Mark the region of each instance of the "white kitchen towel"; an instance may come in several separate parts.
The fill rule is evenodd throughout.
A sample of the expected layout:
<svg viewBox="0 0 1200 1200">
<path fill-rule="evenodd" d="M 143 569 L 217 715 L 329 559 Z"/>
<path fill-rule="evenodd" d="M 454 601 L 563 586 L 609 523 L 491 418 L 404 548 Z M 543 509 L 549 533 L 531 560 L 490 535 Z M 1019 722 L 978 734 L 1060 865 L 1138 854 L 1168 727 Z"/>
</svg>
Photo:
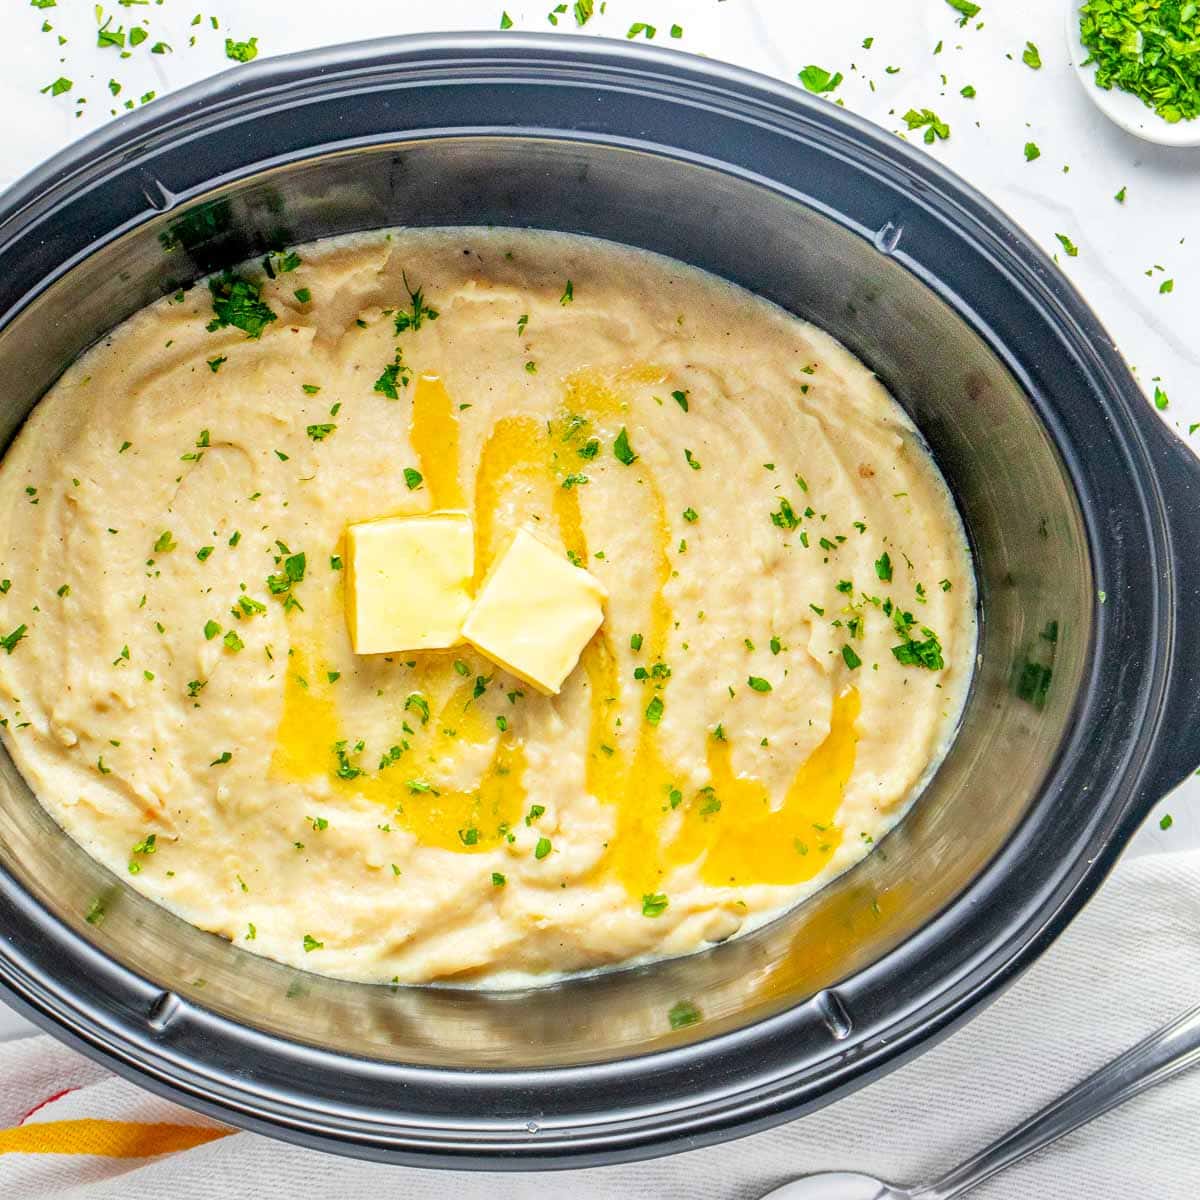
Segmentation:
<svg viewBox="0 0 1200 1200">
<path fill-rule="evenodd" d="M 955 1164 L 1160 1025 L 1200 1002 L 1200 850 L 1126 860 L 1061 940 L 1003 997 L 953 1037 L 884 1079 L 802 1120 L 741 1140 L 645 1163 L 550 1174 L 449 1173 L 360 1163 L 225 1129 L 140 1090 L 42 1036 L 0 1046 L 0 1143 L 0 1196 L 34 1200 L 166 1200 L 402 1198 L 406 1200 L 511 1200 L 569 1195 L 577 1200 L 749 1200 L 796 1175 L 827 1168 L 853 1168 L 901 1182 L 924 1181 Z M 979 1200 L 1194 1200 L 1200 1193 L 1200 1069 L 1147 1093 L 977 1189 Z"/>
</svg>

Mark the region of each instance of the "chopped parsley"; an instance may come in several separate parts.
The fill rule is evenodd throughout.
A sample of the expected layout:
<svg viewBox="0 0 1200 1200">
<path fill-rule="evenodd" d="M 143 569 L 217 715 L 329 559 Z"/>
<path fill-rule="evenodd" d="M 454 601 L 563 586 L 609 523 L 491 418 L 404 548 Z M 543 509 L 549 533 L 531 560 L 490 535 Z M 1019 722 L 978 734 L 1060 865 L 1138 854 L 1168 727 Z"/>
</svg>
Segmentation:
<svg viewBox="0 0 1200 1200">
<path fill-rule="evenodd" d="M 613 453 L 616 458 L 625 465 L 631 465 L 637 460 L 638 456 L 631 448 L 627 429 L 623 427 L 613 443 Z"/>
<path fill-rule="evenodd" d="M 642 895 L 642 916 L 650 918 L 655 918 L 661 916 L 669 906 L 669 899 L 664 893 L 650 893 Z"/>
<path fill-rule="evenodd" d="M 305 933 L 303 937 L 303 946 L 305 953 L 324 948 L 324 943 L 318 940 L 309 933 Z"/>
<path fill-rule="evenodd" d="M 1031 162 L 1040 157 L 1041 153 L 1040 149 L 1035 142 L 1030 141 L 1025 144 L 1024 149 L 1024 155 L 1027 162 Z"/>
<path fill-rule="evenodd" d="M 842 72 L 832 73 L 820 66 L 813 64 L 809 64 L 799 74 L 799 79 L 805 89 L 814 94 L 822 94 L 834 92 L 844 79 Z"/>
<path fill-rule="evenodd" d="M 560 299 L 560 304 L 564 306 L 573 302 L 574 298 L 573 282 L 569 278 L 566 282 L 565 289 Z"/>
<path fill-rule="evenodd" d="M 239 328 L 251 339 L 259 339 L 268 324 L 276 320 L 276 315 L 261 298 L 261 285 L 227 270 L 220 275 L 208 280 L 214 316 L 206 327 L 210 332 L 229 326 Z"/>
<path fill-rule="evenodd" d="M 858 669 L 862 664 L 862 660 L 850 645 L 843 645 L 841 649 L 842 657 L 848 669 L 853 670 Z"/>
<path fill-rule="evenodd" d="M 1054 237 L 1059 241 L 1068 257 L 1078 257 L 1078 248 L 1067 235 L 1060 233 L 1056 233 Z"/>
<path fill-rule="evenodd" d="M 293 586 L 303 580 L 306 570 L 306 556 L 304 552 L 293 554 L 282 555 L 276 558 L 277 563 L 282 559 L 283 570 L 269 576 L 266 581 L 268 592 L 277 597 L 283 597 L 285 610 L 302 607 L 292 594 Z"/>
<path fill-rule="evenodd" d="M 332 434 L 337 429 L 337 425 L 332 423 L 320 423 L 306 426 L 306 430 L 308 437 L 314 441 L 322 441 Z"/>
<path fill-rule="evenodd" d="M 785 530 L 795 530 L 800 524 L 800 518 L 796 513 L 787 498 L 781 498 L 779 511 L 770 513 L 771 520 L 774 525 Z"/>
<path fill-rule="evenodd" d="M 426 321 L 432 322 L 438 319 L 440 313 L 425 302 L 423 290 L 420 286 L 414 290 L 410 287 L 405 276 L 404 285 L 409 297 L 409 308 L 398 311 L 394 318 L 394 330 L 397 335 L 407 331 L 418 331 Z"/>
<path fill-rule="evenodd" d="M 923 140 L 927 144 L 933 144 L 936 139 L 947 140 L 950 136 L 950 126 L 940 119 L 932 110 L 926 108 L 920 110 L 910 109 L 905 113 L 903 118 L 910 131 L 924 128 Z"/>
<path fill-rule="evenodd" d="M 979 5 L 969 0 L 946 0 L 947 4 L 962 15 L 959 21 L 960 26 L 965 26 L 968 20 L 976 16 L 981 10 Z"/>
<path fill-rule="evenodd" d="M 689 393 L 685 390 L 676 390 L 671 393 L 672 397 L 682 410 L 685 413 L 689 411 L 689 404 L 688 397 Z"/>
<path fill-rule="evenodd" d="M 263 614 L 266 612 L 266 606 L 260 602 L 246 595 L 240 595 L 230 611 L 237 620 Z"/>
<path fill-rule="evenodd" d="M 168 530 L 163 530 L 152 546 L 155 553 L 165 553 L 175 549 L 177 544 L 173 539 L 171 532 Z"/>
<path fill-rule="evenodd" d="M 660 696 L 655 695 L 650 701 L 645 710 L 645 718 L 649 724 L 657 726 L 660 722 L 664 711 L 664 704 Z"/>
<path fill-rule="evenodd" d="M 682 515 L 685 521 L 692 523 L 698 522 L 698 514 L 695 509 L 688 507 L 683 511 Z"/>
<path fill-rule="evenodd" d="M 258 54 L 257 37 L 252 37 L 245 41 L 237 41 L 231 38 L 225 38 L 225 56 L 230 60 L 243 63 L 249 62 L 256 58 Z"/>
<path fill-rule="evenodd" d="M 27 635 L 27 625 L 21 624 L 4 636 L 0 638 L 0 646 L 4 649 L 7 654 L 11 655 L 17 645 Z"/>
<path fill-rule="evenodd" d="M 535 848 L 535 859 L 541 860 L 548 856 L 552 848 L 552 844 L 549 838 L 543 836 L 538 839 Z"/>
<path fill-rule="evenodd" d="M 503 887 L 506 883 L 506 877 L 502 873 L 493 871 L 491 874 L 491 881 L 493 886 L 498 887 Z"/>
<path fill-rule="evenodd" d="M 373 386 L 373 391 L 384 395 L 390 399 L 395 400 L 399 398 L 399 386 L 407 387 L 410 379 L 410 373 L 403 361 L 401 351 L 397 349 L 392 363 L 385 367 L 383 371 Z"/>
<path fill-rule="evenodd" d="M 1036 70 L 1042 67 L 1042 62 L 1038 48 L 1033 42 L 1027 40 L 1025 49 L 1022 55 L 1022 61 L 1030 68 Z"/>
<path fill-rule="evenodd" d="M 924 635 L 923 639 L 915 639 L 911 632 L 914 621 L 912 614 L 897 608 L 892 613 L 893 626 L 903 639 L 902 643 L 891 648 L 893 655 L 901 665 L 918 667 L 930 670 L 940 670 L 945 666 L 938 635 L 931 629 L 922 625 L 920 632 Z"/>
<path fill-rule="evenodd" d="M 891 582 L 893 578 L 893 569 L 889 554 L 885 551 L 880 558 L 875 561 L 875 568 L 876 574 L 879 580 L 885 582 Z"/>
<path fill-rule="evenodd" d="M 684 452 L 685 459 L 690 468 L 697 471 L 701 470 L 701 463 L 693 455 L 690 449 L 685 448 Z"/>
<path fill-rule="evenodd" d="M 670 1028 L 676 1030 L 698 1023 L 702 1018 L 700 1010 L 691 1001 L 681 1000 L 672 1006 L 667 1015 Z"/>
<path fill-rule="evenodd" d="M 409 695 L 405 701 L 403 710 L 415 713 L 420 719 L 422 724 L 428 723 L 430 716 L 430 709 L 428 701 L 420 693 L 414 692 Z"/>
<path fill-rule="evenodd" d="M 753 690 L 760 693 L 767 693 L 773 690 L 770 682 L 764 678 L 752 675 L 747 678 L 747 685 Z"/>
</svg>

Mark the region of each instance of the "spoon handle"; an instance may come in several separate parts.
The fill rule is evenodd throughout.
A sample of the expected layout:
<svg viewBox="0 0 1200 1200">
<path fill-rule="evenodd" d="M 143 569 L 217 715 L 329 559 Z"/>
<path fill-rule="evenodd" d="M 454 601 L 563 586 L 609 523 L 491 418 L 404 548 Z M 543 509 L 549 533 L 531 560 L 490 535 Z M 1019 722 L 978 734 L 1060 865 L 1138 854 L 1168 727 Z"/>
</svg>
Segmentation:
<svg viewBox="0 0 1200 1200">
<path fill-rule="evenodd" d="M 1195 1008 L 1143 1040 L 1011 1131 L 936 1182 L 911 1191 L 911 1200 L 953 1200 L 1002 1170 L 1151 1087 L 1200 1063 L 1200 1008 Z"/>
</svg>

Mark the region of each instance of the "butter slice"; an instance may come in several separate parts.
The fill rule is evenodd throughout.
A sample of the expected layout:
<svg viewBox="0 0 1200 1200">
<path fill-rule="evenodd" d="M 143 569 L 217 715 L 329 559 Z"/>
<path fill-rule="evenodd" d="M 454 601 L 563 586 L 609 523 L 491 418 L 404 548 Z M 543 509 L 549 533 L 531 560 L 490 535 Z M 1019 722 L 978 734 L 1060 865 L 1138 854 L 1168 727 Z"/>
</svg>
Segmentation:
<svg viewBox="0 0 1200 1200">
<path fill-rule="evenodd" d="M 347 528 L 347 621 L 355 653 L 372 654 L 447 648 L 460 642 L 463 621 L 470 607 L 474 569 L 474 533 L 471 519 L 464 513 L 448 512 L 420 516 L 387 518 L 351 525 Z"/>
<path fill-rule="evenodd" d="M 556 694 L 579 660 L 580 654 L 603 620 L 603 603 L 609 593 L 589 571 L 571 564 L 561 549 L 551 548 L 523 527 L 487 575 L 463 626 L 463 638 L 487 657 L 543 693 Z"/>
</svg>

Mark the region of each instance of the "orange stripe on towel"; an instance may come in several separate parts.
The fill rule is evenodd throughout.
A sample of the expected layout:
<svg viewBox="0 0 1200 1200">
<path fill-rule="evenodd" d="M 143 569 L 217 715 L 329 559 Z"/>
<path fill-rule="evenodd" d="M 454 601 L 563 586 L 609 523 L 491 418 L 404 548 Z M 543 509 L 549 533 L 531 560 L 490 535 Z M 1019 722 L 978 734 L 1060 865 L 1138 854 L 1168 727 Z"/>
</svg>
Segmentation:
<svg viewBox="0 0 1200 1200">
<path fill-rule="evenodd" d="M 229 1129 L 166 1123 L 141 1123 L 88 1119 L 76 1119 L 35 1123 L 0 1131 L 0 1154 L 10 1153 L 92 1155 L 120 1158 L 150 1157 L 193 1148 L 228 1135 Z"/>
</svg>

